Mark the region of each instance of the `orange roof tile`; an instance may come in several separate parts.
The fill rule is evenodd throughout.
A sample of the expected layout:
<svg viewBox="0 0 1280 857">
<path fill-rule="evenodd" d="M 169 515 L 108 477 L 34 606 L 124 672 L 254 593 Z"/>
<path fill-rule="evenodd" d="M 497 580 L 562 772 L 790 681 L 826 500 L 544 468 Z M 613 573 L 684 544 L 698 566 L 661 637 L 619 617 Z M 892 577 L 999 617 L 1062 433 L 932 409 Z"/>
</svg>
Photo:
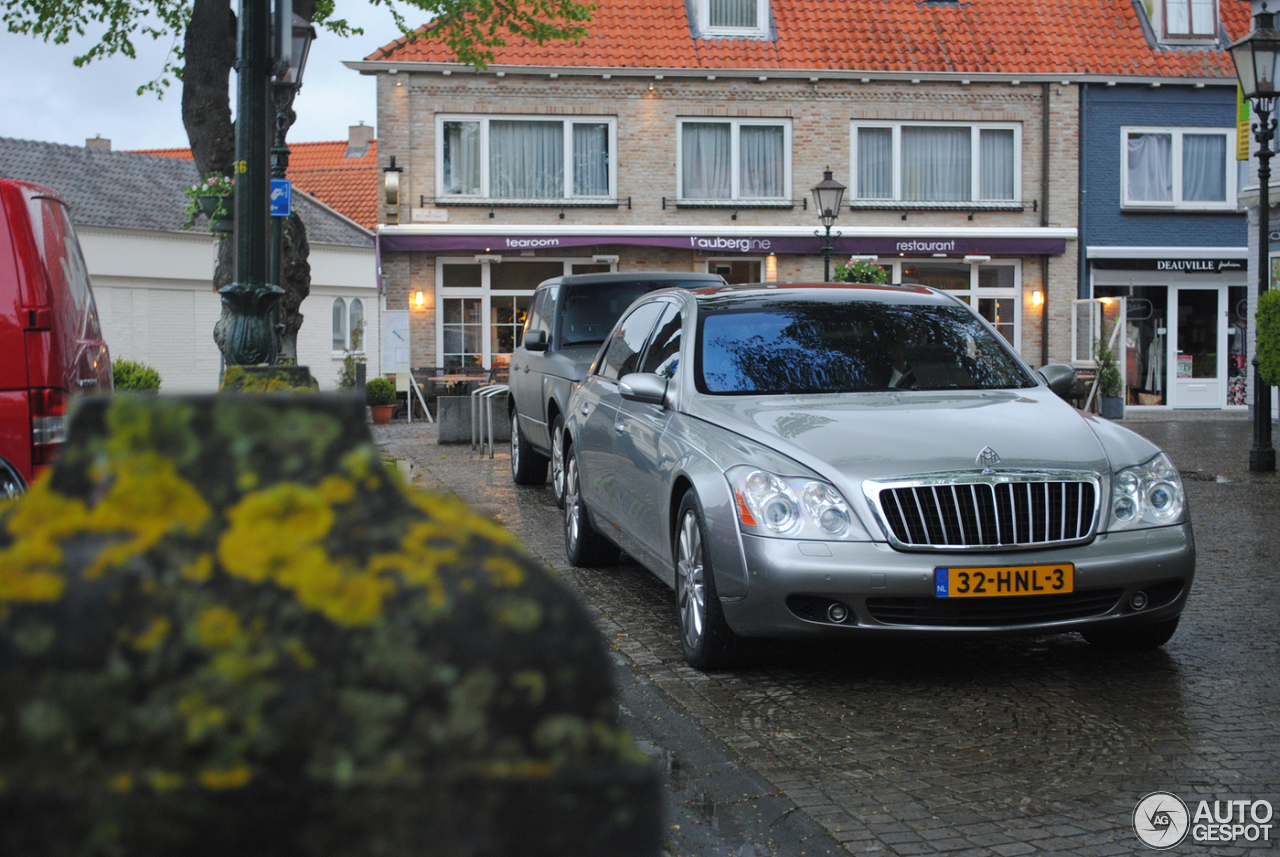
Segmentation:
<svg viewBox="0 0 1280 857">
<path fill-rule="evenodd" d="M 727 39 L 693 39 L 683 0 L 597 0 L 597 10 L 581 43 L 553 42 L 540 46 L 519 37 L 495 51 L 495 65 L 616 68 L 887 71 L 1019 74 L 1089 74 L 1235 78 L 1230 54 L 1214 48 L 1153 48 L 1146 40 L 1133 0 L 969 0 L 954 4 L 921 2 L 917 0 L 770 0 L 777 40 Z M 441 41 L 401 39 L 373 52 L 367 60 L 444 63 L 456 61 Z M 1222 22 L 1232 40 L 1249 31 L 1250 8 L 1243 0 L 1219 0 Z"/>
<path fill-rule="evenodd" d="M 349 158 L 345 156 L 348 145 L 346 141 L 290 143 L 290 158 L 287 177 L 301 190 L 366 228 L 373 229 L 377 224 L 378 167 L 376 139 L 361 158 Z M 193 158 L 189 148 L 166 148 L 137 151 L 142 154 L 188 159 Z"/>
</svg>

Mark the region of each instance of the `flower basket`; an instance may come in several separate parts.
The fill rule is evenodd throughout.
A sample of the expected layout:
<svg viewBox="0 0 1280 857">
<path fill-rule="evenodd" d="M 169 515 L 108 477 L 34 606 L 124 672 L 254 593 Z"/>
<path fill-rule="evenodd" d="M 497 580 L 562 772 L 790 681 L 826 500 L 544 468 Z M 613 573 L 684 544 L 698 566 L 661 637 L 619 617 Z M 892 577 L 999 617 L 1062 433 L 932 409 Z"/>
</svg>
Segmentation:
<svg viewBox="0 0 1280 857">
<path fill-rule="evenodd" d="M 202 214 L 209 219 L 210 229 L 221 236 L 233 231 L 234 225 L 232 204 L 235 180 L 219 173 L 210 173 L 205 179 L 185 190 L 187 222 L 183 227 L 188 229 L 194 226 L 196 217 Z"/>
<path fill-rule="evenodd" d="M 234 227 L 234 221 L 232 213 L 232 205 L 233 195 L 200 195 L 195 199 L 202 212 L 210 220 L 210 227 L 212 231 L 226 233 L 232 232 Z"/>
</svg>

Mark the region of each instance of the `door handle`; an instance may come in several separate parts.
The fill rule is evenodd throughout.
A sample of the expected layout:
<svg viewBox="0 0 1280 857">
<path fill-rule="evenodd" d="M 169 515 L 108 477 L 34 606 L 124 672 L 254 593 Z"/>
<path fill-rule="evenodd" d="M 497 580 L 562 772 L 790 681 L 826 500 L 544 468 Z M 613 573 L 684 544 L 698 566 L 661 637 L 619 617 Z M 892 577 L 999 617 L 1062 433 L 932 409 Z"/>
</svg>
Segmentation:
<svg viewBox="0 0 1280 857">
<path fill-rule="evenodd" d="M 526 363 L 522 368 L 522 372 L 526 373 L 529 371 L 529 367 Z"/>
<path fill-rule="evenodd" d="M 626 429 L 626 425 L 623 421 L 619 420 L 614 423 L 614 428 L 615 432 L 620 434 L 624 433 Z"/>
<path fill-rule="evenodd" d="M 585 403 L 581 408 L 581 412 L 583 416 L 589 416 L 589 408 Z"/>
</svg>

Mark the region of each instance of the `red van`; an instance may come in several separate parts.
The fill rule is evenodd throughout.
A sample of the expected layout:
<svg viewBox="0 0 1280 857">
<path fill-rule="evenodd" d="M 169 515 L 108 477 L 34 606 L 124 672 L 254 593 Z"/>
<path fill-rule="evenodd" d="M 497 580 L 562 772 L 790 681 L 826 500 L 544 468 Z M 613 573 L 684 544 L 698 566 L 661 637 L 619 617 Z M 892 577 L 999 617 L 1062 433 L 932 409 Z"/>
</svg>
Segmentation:
<svg viewBox="0 0 1280 857">
<path fill-rule="evenodd" d="M 87 269 L 64 201 L 48 189 L 33 184 L 0 178 L 0 498 L 20 493 L 55 460 L 66 435 L 66 407 L 71 396 L 113 390 L 109 351 L 102 335 Z"/>
</svg>

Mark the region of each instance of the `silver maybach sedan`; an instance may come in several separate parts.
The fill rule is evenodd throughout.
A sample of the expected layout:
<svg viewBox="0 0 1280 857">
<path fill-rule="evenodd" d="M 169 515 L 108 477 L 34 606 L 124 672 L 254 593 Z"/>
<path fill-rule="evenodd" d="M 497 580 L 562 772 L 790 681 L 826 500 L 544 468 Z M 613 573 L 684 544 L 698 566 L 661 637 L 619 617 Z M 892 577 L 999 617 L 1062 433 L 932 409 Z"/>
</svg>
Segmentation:
<svg viewBox="0 0 1280 857">
<path fill-rule="evenodd" d="M 565 542 L 570 561 L 579 566 L 606 564 L 624 550 L 675 590 L 685 658 L 703 670 L 732 663 L 741 637 L 916 633 L 1079 632 L 1092 644 L 1131 650 L 1160 646 L 1175 633 L 1193 578 L 1196 552 L 1181 478 L 1165 453 L 1135 433 L 1072 407 L 1061 398 L 1077 380 L 1071 367 L 1053 365 L 1035 372 L 968 306 L 946 294 L 916 286 L 803 286 L 662 291 L 641 299 L 621 318 L 570 403 L 563 450 L 566 472 Z"/>
</svg>

